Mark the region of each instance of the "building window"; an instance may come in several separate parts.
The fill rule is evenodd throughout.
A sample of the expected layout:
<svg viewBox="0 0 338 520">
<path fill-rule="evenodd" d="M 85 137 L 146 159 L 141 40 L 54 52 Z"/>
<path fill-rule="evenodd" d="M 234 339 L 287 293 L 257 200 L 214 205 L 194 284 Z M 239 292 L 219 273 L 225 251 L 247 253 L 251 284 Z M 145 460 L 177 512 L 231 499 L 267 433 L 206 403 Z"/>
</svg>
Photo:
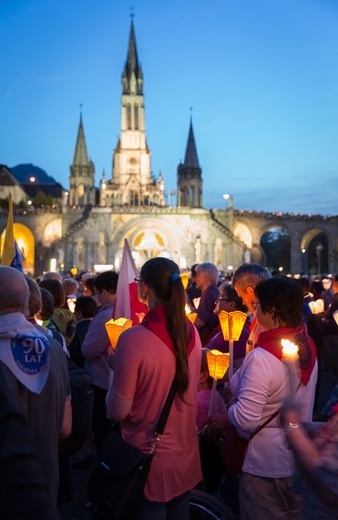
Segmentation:
<svg viewBox="0 0 338 520">
<path fill-rule="evenodd" d="M 139 128 L 139 106 L 136 104 L 135 103 L 134 110 L 134 126 L 135 130 L 138 130 Z"/>
<path fill-rule="evenodd" d="M 126 108 L 127 120 L 127 128 L 129 131 L 132 127 L 131 118 L 131 106 L 129 103 Z"/>
</svg>

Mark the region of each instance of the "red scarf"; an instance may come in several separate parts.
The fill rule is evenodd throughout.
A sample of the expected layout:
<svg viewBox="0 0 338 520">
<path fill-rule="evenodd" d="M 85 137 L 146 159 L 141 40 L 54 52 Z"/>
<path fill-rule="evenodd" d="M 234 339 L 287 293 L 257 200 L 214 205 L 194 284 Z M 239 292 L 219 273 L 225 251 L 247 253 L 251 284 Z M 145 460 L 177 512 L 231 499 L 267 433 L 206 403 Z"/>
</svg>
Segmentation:
<svg viewBox="0 0 338 520">
<path fill-rule="evenodd" d="M 152 332 L 160 338 L 167 346 L 174 354 L 174 346 L 171 338 L 169 335 L 167 328 L 167 315 L 168 309 L 164 306 L 159 306 L 149 311 L 145 316 L 140 324 Z M 189 328 L 190 332 L 190 341 L 187 348 L 187 354 L 189 358 L 189 356 L 195 345 L 195 331 L 194 327 L 190 321 L 186 318 L 186 322 Z"/>
<path fill-rule="evenodd" d="M 297 329 L 284 327 L 280 327 L 260 333 L 254 348 L 260 347 L 268 351 L 280 360 L 282 360 L 282 350 L 281 339 L 287 339 L 296 344 L 299 348 L 298 355 L 299 353 L 300 379 L 305 386 L 308 383 L 316 360 L 316 350 L 314 342 L 306 333 L 302 327 L 297 328 Z"/>
</svg>

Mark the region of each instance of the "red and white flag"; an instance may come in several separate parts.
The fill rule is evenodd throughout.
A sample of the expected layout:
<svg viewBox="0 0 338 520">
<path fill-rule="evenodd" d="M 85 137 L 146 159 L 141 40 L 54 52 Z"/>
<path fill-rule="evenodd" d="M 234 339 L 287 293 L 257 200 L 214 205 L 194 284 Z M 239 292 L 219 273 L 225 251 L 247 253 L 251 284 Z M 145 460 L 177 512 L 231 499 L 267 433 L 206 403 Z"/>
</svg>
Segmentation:
<svg viewBox="0 0 338 520">
<path fill-rule="evenodd" d="M 138 300 L 137 283 L 134 279 L 139 275 L 133 258 L 131 252 L 129 244 L 127 239 L 125 239 L 122 260 L 117 284 L 116 297 L 113 314 L 113 318 L 116 319 L 121 317 L 130 318 L 135 326 L 140 323 L 147 312 L 147 306 Z"/>
</svg>

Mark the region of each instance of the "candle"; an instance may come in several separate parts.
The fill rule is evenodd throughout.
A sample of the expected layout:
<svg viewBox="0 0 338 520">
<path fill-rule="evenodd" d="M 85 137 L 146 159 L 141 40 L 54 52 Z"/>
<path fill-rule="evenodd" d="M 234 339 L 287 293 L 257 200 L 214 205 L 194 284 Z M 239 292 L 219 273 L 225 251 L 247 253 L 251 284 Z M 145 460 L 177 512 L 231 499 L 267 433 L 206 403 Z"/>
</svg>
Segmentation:
<svg viewBox="0 0 338 520">
<path fill-rule="evenodd" d="M 189 272 L 182 272 L 180 274 L 182 281 L 183 286 L 185 290 L 187 289 L 189 281 L 189 276 L 190 278 Z"/>
<path fill-rule="evenodd" d="M 229 372 L 228 379 L 230 383 L 230 381 L 233 375 L 234 371 L 234 342 L 233 340 L 229 340 Z"/>
<path fill-rule="evenodd" d="M 228 312 L 221 310 L 219 314 L 219 319 L 221 326 L 223 337 L 225 341 L 229 341 L 229 353 L 230 363 L 228 377 L 229 382 L 233 376 L 234 368 L 233 370 L 234 362 L 234 341 L 238 341 L 240 337 L 247 318 L 246 314 L 238 310 L 234 311 Z"/>
<path fill-rule="evenodd" d="M 190 322 L 194 324 L 195 321 L 197 317 L 197 313 L 196 312 L 192 312 L 187 314 L 186 315 Z"/>
<path fill-rule="evenodd" d="M 112 319 L 105 323 L 106 330 L 110 341 L 112 350 L 115 350 L 118 339 L 121 333 L 128 328 L 132 327 L 132 320 L 123 317 L 116 319 L 116 320 Z"/>
<path fill-rule="evenodd" d="M 225 341 L 233 340 L 234 341 L 238 341 L 240 337 L 247 318 L 246 314 L 240 311 L 236 310 L 237 311 L 226 312 L 225 310 L 221 310 L 218 315 L 221 326 L 223 337 Z"/>
<path fill-rule="evenodd" d="M 211 415 L 216 388 L 217 384 L 217 380 L 223 378 L 229 366 L 229 353 L 223 353 L 217 350 L 210 350 L 206 353 L 209 375 L 213 378 L 213 382 L 211 396 L 209 404 L 208 417 Z"/>
<path fill-rule="evenodd" d="M 286 364 L 288 371 L 289 382 L 290 392 L 290 399 L 292 400 L 299 385 L 300 381 L 298 373 L 299 358 L 298 353 L 298 346 L 292 342 L 283 338 L 281 341 L 282 349 L 282 361 Z"/>
<path fill-rule="evenodd" d="M 196 319 L 197 315 L 197 313 L 191 310 L 187 302 L 185 305 L 185 311 L 186 317 L 192 322 L 190 323 L 194 323 Z"/>
</svg>

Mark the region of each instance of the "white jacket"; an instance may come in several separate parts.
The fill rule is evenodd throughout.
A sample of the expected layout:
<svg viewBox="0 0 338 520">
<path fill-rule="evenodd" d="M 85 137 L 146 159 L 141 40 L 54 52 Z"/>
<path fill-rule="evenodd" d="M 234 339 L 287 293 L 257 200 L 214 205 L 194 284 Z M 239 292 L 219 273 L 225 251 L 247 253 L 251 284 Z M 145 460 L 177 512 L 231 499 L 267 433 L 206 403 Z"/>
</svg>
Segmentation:
<svg viewBox="0 0 338 520">
<path fill-rule="evenodd" d="M 246 438 L 262 424 L 276 411 L 280 409 L 285 399 L 289 397 L 289 379 L 286 365 L 269 352 L 258 347 L 247 355 L 241 367 L 231 379 L 230 386 L 233 396 L 237 398 L 237 402 L 229 408 L 229 419 L 236 427 L 241 435 Z M 249 444 L 242 469 L 247 473 L 263 477 L 278 478 L 288 477 L 294 475 L 294 459 L 291 451 L 288 447 L 283 430 L 280 426 L 280 418 L 278 414 L 269 424 L 253 437 Z M 301 404 L 301 420 L 311 422 L 313 410 L 318 367 L 316 362 L 309 381 L 306 386 L 300 384 L 295 396 L 295 402 Z"/>
</svg>

